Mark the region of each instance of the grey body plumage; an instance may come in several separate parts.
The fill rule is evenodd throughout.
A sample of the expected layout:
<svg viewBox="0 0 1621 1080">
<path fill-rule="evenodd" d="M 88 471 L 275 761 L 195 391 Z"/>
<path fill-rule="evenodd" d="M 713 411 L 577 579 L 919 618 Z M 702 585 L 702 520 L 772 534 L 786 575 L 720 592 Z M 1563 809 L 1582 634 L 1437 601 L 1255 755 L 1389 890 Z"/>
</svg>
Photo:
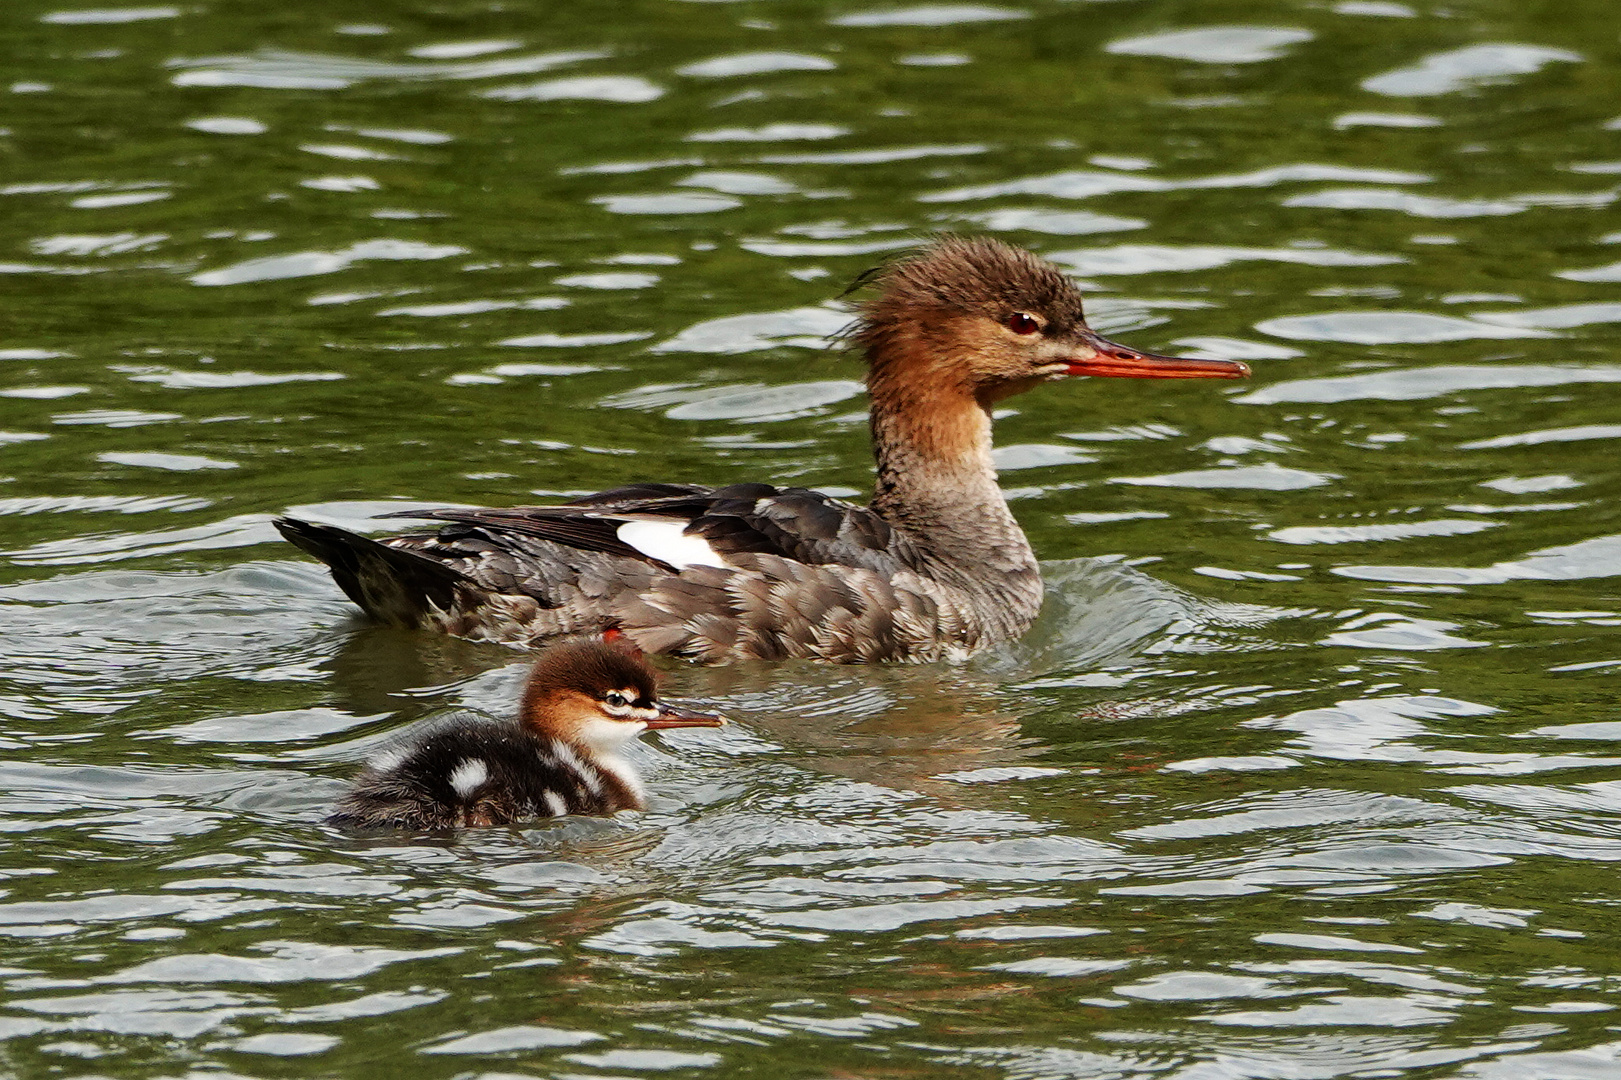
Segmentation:
<svg viewBox="0 0 1621 1080">
<path fill-rule="evenodd" d="M 475 639 L 531 644 L 556 636 L 619 629 L 644 650 L 713 662 L 793 658 L 846 662 L 954 660 L 1024 632 L 1040 610 L 1043 589 L 1034 553 L 1002 496 L 991 459 L 991 411 L 996 402 L 1063 375 L 1233 378 L 1248 374 L 1242 363 L 1157 357 L 1107 342 L 1085 326 L 1078 289 L 1057 267 L 995 240 L 947 238 L 880 271 L 851 338 L 866 353 L 877 476 L 872 503 L 861 506 L 804 489 L 745 483 L 718 488 L 648 483 L 609 491 L 560 506 L 431 511 L 408 515 L 445 522 L 437 532 L 374 541 L 333 527 L 283 519 L 276 524 L 288 539 L 330 566 L 343 591 L 376 618 Z"/>
</svg>

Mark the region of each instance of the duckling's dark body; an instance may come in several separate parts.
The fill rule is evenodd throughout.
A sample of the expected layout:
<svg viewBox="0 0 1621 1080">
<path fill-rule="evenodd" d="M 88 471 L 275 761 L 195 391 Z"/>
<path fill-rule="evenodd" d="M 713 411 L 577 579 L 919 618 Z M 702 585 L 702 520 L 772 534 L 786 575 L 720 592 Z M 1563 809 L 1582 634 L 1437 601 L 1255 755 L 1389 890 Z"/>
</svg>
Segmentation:
<svg viewBox="0 0 1621 1080">
<path fill-rule="evenodd" d="M 439 831 L 462 827 L 505 825 L 526 820 L 574 815 L 609 816 L 622 809 L 639 809 L 644 805 L 640 785 L 591 763 L 565 742 L 516 726 L 462 717 L 370 762 L 327 822 L 355 830 L 388 828 Z"/>
<path fill-rule="evenodd" d="M 646 800 L 634 768 L 617 751 L 646 729 L 721 725 L 720 717 L 685 710 L 658 700 L 652 671 L 637 657 L 598 641 L 560 645 L 546 650 L 531 672 L 517 723 L 503 723 L 462 716 L 449 718 L 420 731 L 373 757 L 327 822 L 350 829 L 404 829 L 440 831 L 461 827 L 503 825 L 534 819 L 578 815 L 609 816 L 623 809 L 644 809 Z"/>
</svg>

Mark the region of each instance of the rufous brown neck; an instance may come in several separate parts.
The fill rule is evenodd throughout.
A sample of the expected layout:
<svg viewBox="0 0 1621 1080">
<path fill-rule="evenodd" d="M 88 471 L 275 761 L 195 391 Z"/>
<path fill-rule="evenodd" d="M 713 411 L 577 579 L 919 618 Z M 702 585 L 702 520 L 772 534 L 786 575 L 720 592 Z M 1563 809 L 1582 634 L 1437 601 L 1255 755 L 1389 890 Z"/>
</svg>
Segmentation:
<svg viewBox="0 0 1621 1080">
<path fill-rule="evenodd" d="M 1040 589 L 1033 552 L 1002 497 L 991 456 L 992 419 L 987 395 L 972 383 L 972 366 L 955 353 L 965 346 L 959 335 L 931 332 L 927 323 L 891 327 L 869 346 L 870 418 L 877 472 L 872 508 L 928 550 L 942 573 L 981 585 L 1007 586 L 1033 593 L 1038 604 Z"/>
<path fill-rule="evenodd" d="M 928 507 L 953 505 L 992 496 L 1001 501 L 991 457 L 991 418 L 987 410 L 970 396 L 944 388 L 911 388 L 903 395 L 888 395 L 883 384 L 869 387 L 872 398 L 870 422 L 877 473 L 873 506 L 892 520 L 904 519 Z"/>
</svg>

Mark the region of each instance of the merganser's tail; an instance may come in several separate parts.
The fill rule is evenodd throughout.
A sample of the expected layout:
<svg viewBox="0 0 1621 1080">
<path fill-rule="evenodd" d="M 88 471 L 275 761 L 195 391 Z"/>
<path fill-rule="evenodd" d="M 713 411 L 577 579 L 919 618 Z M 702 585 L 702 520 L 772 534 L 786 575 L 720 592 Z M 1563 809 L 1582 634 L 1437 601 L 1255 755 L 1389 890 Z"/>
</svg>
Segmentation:
<svg viewBox="0 0 1621 1080">
<path fill-rule="evenodd" d="M 451 566 L 410 550 L 385 544 L 345 529 L 283 517 L 273 523 L 285 539 L 328 566 L 340 589 L 369 615 L 382 622 L 414 628 L 436 621 L 446 613 L 480 606 L 487 595 L 486 590 Z"/>
</svg>

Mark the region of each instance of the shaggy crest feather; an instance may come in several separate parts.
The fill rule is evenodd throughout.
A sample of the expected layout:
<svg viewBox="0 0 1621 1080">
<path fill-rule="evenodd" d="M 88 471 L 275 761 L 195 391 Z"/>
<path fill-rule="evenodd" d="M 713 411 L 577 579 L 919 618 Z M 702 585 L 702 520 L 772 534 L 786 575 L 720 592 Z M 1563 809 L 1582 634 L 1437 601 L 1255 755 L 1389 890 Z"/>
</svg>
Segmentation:
<svg viewBox="0 0 1621 1080">
<path fill-rule="evenodd" d="M 1016 311 L 1041 310 L 1055 330 L 1064 332 L 1084 323 L 1081 294 L 1073 281 L 1052 264 L 1027 251 L 992 238 L 945 235 L 930 246 L 876 269 L 862 285 L 875 293 L 858 305 L 859 319 L 849 338 L 866 351 L 869 363 L 876 368 L 894 354 L 885 348 L 896 333 L 934 314 L 951 318 L 973 313 L 999 322 Z"/>
</svg>

